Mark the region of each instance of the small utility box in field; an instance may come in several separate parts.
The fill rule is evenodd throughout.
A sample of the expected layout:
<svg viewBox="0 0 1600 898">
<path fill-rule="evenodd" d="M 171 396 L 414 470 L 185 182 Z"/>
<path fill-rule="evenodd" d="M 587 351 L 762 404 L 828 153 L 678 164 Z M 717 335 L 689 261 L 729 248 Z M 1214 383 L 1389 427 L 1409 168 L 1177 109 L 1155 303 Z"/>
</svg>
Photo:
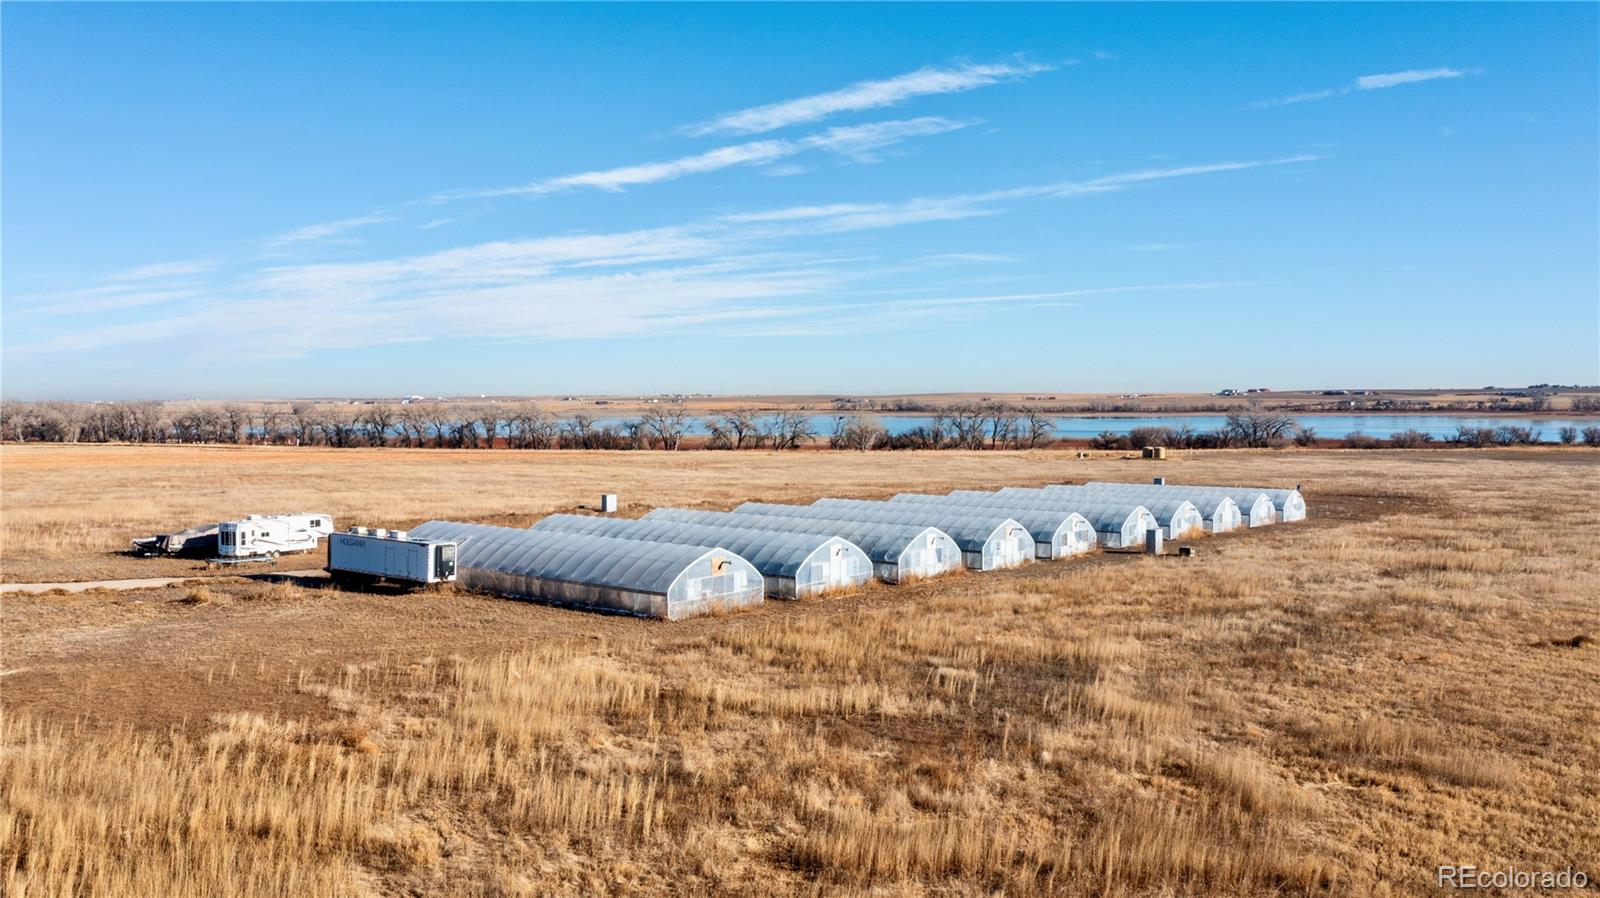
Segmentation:
<svg viewBox="0 0 1600 898">
<path fill-rule="evenodd" d="M 457 541 L 414 539 L 404 532 L 356 527 L 330 537 L 328 571 L 336 582 L 372 582 L 383 580 L 412 584 L 431 584 L 456 580 Z"/>
<path fill-rule="evenodd" d="M 609 514 L 618 512 L 619 506 L 618 498 L 617 494 L 602 494 L 600 498 L 600 504 L 599 508 L 600 512 Z"/>
</svg>

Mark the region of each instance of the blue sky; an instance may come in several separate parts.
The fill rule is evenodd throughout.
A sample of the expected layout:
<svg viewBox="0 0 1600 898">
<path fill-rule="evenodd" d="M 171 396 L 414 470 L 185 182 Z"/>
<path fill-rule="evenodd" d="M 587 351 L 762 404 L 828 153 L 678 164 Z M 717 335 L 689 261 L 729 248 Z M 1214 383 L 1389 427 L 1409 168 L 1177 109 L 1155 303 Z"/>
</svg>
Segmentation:
<svg viewBox="0 0 1600 898">
<path fill-rule="evenodd" d="M 1251 387 L 1438 386 L 1600 381 L 1600 5 L 745 5 L 7 5 L 3 6 L 3 393 L 10 398 L 86 398 L 610 392 L 1114 391 Z"/>
</svg>

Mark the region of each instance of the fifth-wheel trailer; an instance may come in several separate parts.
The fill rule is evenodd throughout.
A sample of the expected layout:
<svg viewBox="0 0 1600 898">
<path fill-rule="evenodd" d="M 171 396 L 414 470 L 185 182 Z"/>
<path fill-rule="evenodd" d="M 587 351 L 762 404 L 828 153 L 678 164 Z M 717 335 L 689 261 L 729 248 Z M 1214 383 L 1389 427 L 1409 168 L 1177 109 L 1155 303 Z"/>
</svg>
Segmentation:
<svg viewBox="0 0 1600 898">
<path fill-rule="evenodd" d="M 272 515 L 249 515 L 241 520 L 221 522 L 218 526 L 217 545 L 218 555 L 224 558 L 238 558 L 272 556 L 282 553 L 311 551 L 317 548 L 321 540 L 333 532 L 333 523 L 329 515 L 313 513 L 296 513 Z"/>
</svg>

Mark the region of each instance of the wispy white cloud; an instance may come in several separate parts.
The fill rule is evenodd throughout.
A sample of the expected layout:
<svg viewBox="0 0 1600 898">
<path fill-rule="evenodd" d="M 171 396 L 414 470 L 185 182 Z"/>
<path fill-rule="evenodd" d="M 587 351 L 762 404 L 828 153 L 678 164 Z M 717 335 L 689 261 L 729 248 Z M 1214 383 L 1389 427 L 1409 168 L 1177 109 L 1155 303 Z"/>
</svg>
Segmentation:
<svg viewBox="0 0 1600 898">
<path fill-rule="evenodd" d="M 214 269 L 217 265 L 216 261 L 204 260 L 187 260 L 141 266 L 113 274 L 107 279 L 119 281 L 139 281 L 200 274 Z"/>
<path fill-rule="evenodd" d="M 1360 90 L 1370 90 L 1387 88 L 1405 84 L 1441 79 L 1459 78 L 1471 73 L 1467 70 L 1442 67 L 1428 70 L 1408 70 L 1399 72 L 1361 76 L 1356 79 L 1355 86 Z"/>
<path fill-rule="evenodd" d="M 889 203 L 841 203 L 809 205 L 723 215 L 721 221 L 747 224 L 758 223 L 787 227 L 782 233 L 826 233 L 882 228 L 920 222 L 956 220 L 998 214 L 1006 203 L 1035 198 L 1062 198 L 1120 191 L 1142 183 L 1315 161 L 1322 158 L 1308 153 L 1279 158 L 1142 169 L 1094 178 L 1005 188 L 984 192 L 927 197 Z"/>
<path fill-rule="evenodd" d="M 976 263 L 1007 263 L 1019 261 L 1017 257 L 1003 254 L 964 252 L 950 252 L 924 255 L 911 260 L 915 264 L 933 265 Z"/>
<path fill-rule="evenodd" d="M 394 216 L 383 213 L 373 213 L 367 215 L 359 216 L 328 222 L 310 225 L 289 231 L 267 240 L 267 246 L 279 247 L 303 243 L 321 241 L 341 236 L 352 230 L 375 224 L 386 223 L 397 220 Z"/>
<path fill-rule="evenodd" d="M 1083 299 L 1124 294 L 1149 294 L 1243 288 L 1255 285 L 1249 282 L 1195 282 L 1187 283 L 1128 285 L 1042 292 L 938 297 L 835 304 L 809 310 L 807 315 L 748 324 L 733 331 L 735 336 L 825 336 L 838 334 L 841 328 L 848 328 L 855 332 L 887 330 L 917 319 L 938 319 L 955 312 L 970 315 L 987 313 L 1012 314 L 1020 310 L 1076 307 Z"/>
<path fill-rule="evenodd" d="M 1440 79 L 1451 79 L 1480 73 L 1478 69 L 1458 69 L 1442 67 L 1425 70 L 1414 69 L 1397 72 L 1358 76 L 1351 84 L 1339 87 L 1304 92 L 1278 98 L 1257 101 L 1247 104 L 1247 108 L 1257 109 L 1278 107 L 1342 96 L 1357 91 L 1366 91 L 1389 88 L 1401 85 Z"/>
<path fill-rule="evenodd" d="M 454 222 L 455 218 L 439 218 L 428 221 L 417 226 L 421 230 L 431 230 Z"/>
<path fill-rule="evenodd" d="M 44 317 L 63 317 L 110 312 L 163 305 L 200 298 L 206 294 L 197 286 L 115 282 L 102 286 L 55 293 L 22 296 L 8 301 L 7 315 L 25 319 Z"/>
<path fill-rule="evenodd" d="M 1350 92 L 1348 88 L 1336 89 L 1327 89 L 1304 92 L 1284 97 L 1258 101 L 1248 104 L 1248 108 L 1271 108 L 1319 100 Z"/>
<path fill-rule="evenodd" d="M 823 151 L 861 162 L 874 160 L 878 151 L 913 138 L 946 133 L 970 126 L 973 122 L 930 116 L 912 119 L 886 121 L 853 126 L 834 127 L 799 139 L 767 139 L 722 147 L 681 158 L 567 175 L 511 187 L 449 191 L 435 195 L 439 201 L 506 196 L 535 196 L 586 188 L 617 192 L 632 186 L 656 183 L 738 166 L 762 166 L 809 151 Z"/>
<path fill-rule="evenodd" d="M 874 302 L 860 280 L 902 270 L 905 265 L 858 253 L 844 257 L 796 251 L 791 238 L 1002 213 L 1023 200 L 1072 197 L 1153 182 L 1314 159 L 1300 157 L 1135 170 L 1096 178 L 891 202 L 835 203 L 738 213 L 654 229 L 493 241 L 420 254 L 348 262 L 276 264 L 212 279 L 205 287 L 164 282 L 107 283 L 73 295 L 41 299 L 39 316 L 29 317 L 26 337 L 8 342 L 8 350 L 26 356 L 87 354 L 115 348 L 106 358 L 184 358 L 189 365 L 214 358 L 257 359 L 390 344 L 447 340 L 556 340 L 668 333 L 686 329 L 722 334 L 804 328 L 818 321 L 909 320 L 942 310 L 1060 306 L 1088 296 L 1121 292 L 1218 288 L 1218 283 L 1142 284 L 982 296 L 953 296 Z M 149 304 L 149 318 L 135 322 L 96 319 L 51 329 L 37 326 L 44 317 Z M 912 266 L 1007 261 L 1009 257 L 972 253 L 947 253 L 911 260 Z"/>
<path fill-rule="evenodd" d="M 837 90 L 722 114 L 708 121 L 688 126 L 683 130 L 694 137 L 716 134 L 757 134 L 795 125 L 813 123 L 837 114 L 893 106 L 917 97 L 962 92 L 1006 81 L 1021 79 L 1052 70 L 1054 66 L 1017 61 L 997 64 L 967 64 L 945 68 L 927 67 L 888 79 L 864 81 Z"/>
</svg>

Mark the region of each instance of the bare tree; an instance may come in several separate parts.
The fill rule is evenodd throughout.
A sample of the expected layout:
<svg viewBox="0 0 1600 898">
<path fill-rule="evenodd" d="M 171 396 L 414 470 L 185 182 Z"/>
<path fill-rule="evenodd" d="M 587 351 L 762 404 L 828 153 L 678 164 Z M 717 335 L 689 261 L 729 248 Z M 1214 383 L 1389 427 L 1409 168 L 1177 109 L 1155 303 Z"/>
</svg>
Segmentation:
<svg viewBox="0 0 1600 898">
<path fill-rule="evenodd" d="M 361 431 L 367 443 L 372 446 L 387 446 L 390 432 L 395 425 L 397 416 L 394 408 L 386 404 L 376 404 L 365 409 L 360 418 Z"/>
<path fill-rule="evenodd" d="M 590 415 L 578 413 L 560 424 L 560 445 L 564 448 L 590 448 L 590 444 L 594 430 L 594 419 Z"/>
<path fill-rule="evenodd" d="M 493 448 L 494 441 L 500 432 L 503 418 L 499 406 L 492 404 L 486 403 L 477 407 L 474 413 L 478 424 L 482 429 L 484 442 L 483 448 Z"/>
<path fill-rule="evenodd" d="M 1227 414 L 1222 431 L 1229 442 L 1248 447 L 1264 447 L 1282 444 L 1298 423 L 1291 417 L 1267 411 L 1259 402 L 1252 401 L 1246 409 L 1232 411 Z"/>
<path fill-rule="evenodd" d="M 230 403 L 223 406 L 221 411 L 223 418 L 223 430 L 222 437 L 228 442 L 237 444 L 245 442 L 253 422 L 251 413 L 246 406 L 238 403 Z"/>
<path fill-rule="evenodd" d="M 537 402 L 525 402 L 512 407 L 507 411 L 506 418 L 507 435 L 513 446 L 524 449 L 541 449 L 552 448 L 556 443 L 558 436 L 558 427 L 549 414 Z"/>
<path fill-rule="evenodd" d="M 421 411 L 423 421 L 429 434 L 432 438 L 436 447 L 444 447 L 451 432 L 452 425 L 457 422 L 456 416 L 452 414 L 448 405 L 442 402 L 435 402 L 423 407 Z"/>
<path fill-rule="evenodd" d="M 1051 441 L 1055 425 L 1052 419 L 1035 409 L 1030 409 L 1023 413 L 1020 434 L 1021 443 L 1027 448 L 1039 448 L 1047 444 Z"/>
<path fill-rule="evenodd" d="M 397 423 L 404 437 L 410 446 L 423 446 L 427 430 L 427 414 L 421 406 L 414 404 L 407 404 L 402 406 L 397 415 Z"/>
<path fill-rule="evenodd" d="M 0 401 L 0 440 L 22 442 L 22 430 L 21 425 L 27 413 L 27 406 L 19 401 Z"/>
<path fill-rule="evenodd" d="M 260 434 L 260 440 L 264 443 L 273 444 L 279 440 L 281 425 L 281 412 L 275 406 L 265 406 L 262 411 Z"/>
<path fill-rule="evenodd" d="M 979 404 L 965 403 L 948 408 L 949 423 L 954 431 L 953 443 L 956 448 L 967 449 L 979 449 L 983 447 L 987 416 L 984 409 Z"/>
<path fill-rule="evenodd" d="M 328 445 L 341 448 L 351 447 L 358 432 L 359 415 L 348 408 L 332 408 L 321 412 L 315 420 Z"/>
<path fill-rule="evenodd" d="M 294 428 L 296 442 L 301 445 L 309 445 L 314 442 L 317 408 L 312 402 L 296 402 L 291 406 L 289 414 L 290 420 Z"/>
<path fill-rule="evenodd" d="M 864 451 L 876 448 L 886 442 L 888 434 L 878 416 L 867 414 L 836 416 L 830 442 L 830 448 Z"/>
<path fill-rule="evenodd" d="M 767 416 L 760 424 L 762 436 L 765 442 L 773 448 L 780 450 L 794 450 L 815 439 L 816 435 L 809 416 L 795 411 L 779 411 Z"/>
<path fill-rule="evenodd" d="M 652 443 L 659 448 L 670 451 L 677 450 L 692 420 L 682 399 L 674 401 L 653 406 L 642 415 L 640 420 Z"/>
<path fill-rule="evenodd" d="M 715 421 L 707 420 L 708 429 L 715 435 L 719 431 L 724 432 L 730 448 L 737 450 L 749 448 L 759 448 L 764 438 L 756 410 L 746 408 L 731 410 Z"/>
<path fill-rule="evenodd" d="M 989 425 L 990 439 L 990 448 L 994 449 L 1003 448 L 1015 442 L 1018 417 L 1014 409 L 1004 403 L 988 403 L 985 410 Z"/>
<path fill-rule="evenodd" d="M 129 438 L 135 442 L 160 442 L 164 440 L 166 424 L 164 408 L 160 402 L 152 401 L 144 401 L 129 404 L 129 411 L 131 418 L 131 433 Z"/>
</svg>

